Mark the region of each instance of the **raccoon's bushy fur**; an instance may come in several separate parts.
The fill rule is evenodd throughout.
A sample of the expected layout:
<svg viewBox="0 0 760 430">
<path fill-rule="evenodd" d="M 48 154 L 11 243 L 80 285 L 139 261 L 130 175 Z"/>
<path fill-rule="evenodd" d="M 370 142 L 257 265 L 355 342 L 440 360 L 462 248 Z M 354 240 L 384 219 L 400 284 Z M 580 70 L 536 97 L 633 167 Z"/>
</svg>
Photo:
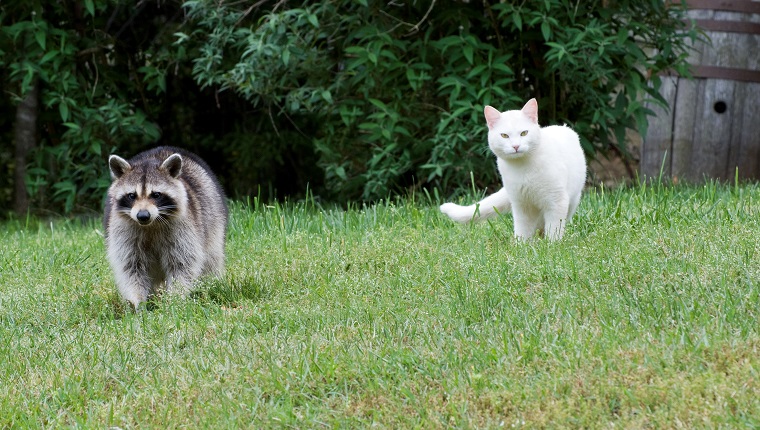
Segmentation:
<svg viewBox="0 0 760 430">
<path fill-rule="evenodd" d="M 108 259 L 114 272 L 118 289 L 123 298 L 137 307 L 154 294 L 165 289 L 169 293 L 185 295 L 190 292 L 197 278 L 204 274 L 222 275 L 224 271 L 224 252 L 228 213 L 224 193 L 217 179 L 204 161 L 188 151 L 171 147 L 158 147 L 139 154 L 129 160 L 113 155 L 108 159 L 112 182 L 106 199 L 104 211 L 104 228 Z"/>
</svg>

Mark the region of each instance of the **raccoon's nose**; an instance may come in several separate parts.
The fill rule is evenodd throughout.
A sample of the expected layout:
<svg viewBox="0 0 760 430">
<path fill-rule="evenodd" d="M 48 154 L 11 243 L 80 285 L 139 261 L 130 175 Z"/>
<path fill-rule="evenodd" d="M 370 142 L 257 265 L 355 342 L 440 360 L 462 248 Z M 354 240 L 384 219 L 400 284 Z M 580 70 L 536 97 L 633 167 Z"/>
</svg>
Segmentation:
<svg viewBox="0 0 760 430">
<path fill-rule="evenodd" d="M 150 213 L 146 210 L 140 210 L 136 215 L 137 221 L 141 224 L 146 224 L 150 222 L 150 217 L 151 219 Z"/>
</svg>

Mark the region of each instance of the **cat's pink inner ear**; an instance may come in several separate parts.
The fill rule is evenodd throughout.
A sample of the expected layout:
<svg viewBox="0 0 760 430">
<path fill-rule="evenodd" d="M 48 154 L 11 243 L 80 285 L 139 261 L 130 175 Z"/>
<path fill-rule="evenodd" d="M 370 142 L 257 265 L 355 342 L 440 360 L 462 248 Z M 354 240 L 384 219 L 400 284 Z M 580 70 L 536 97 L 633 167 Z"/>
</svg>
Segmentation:
<svg viewBox="0 0 760 430">
<path fill-rule="evenodd" d="M 525 105 L 522 109 L 522 112 L 535 123 L 538 123 L 538 108 L 536 99 L 532 97 Z"/>
<path fill-rule="evenodd" d="M 485 106 L 484 113 L 489 129 L 492 129 L 496 123 L 499 119 L 501 114 L 498 110 L 490 106 Z"/>
</svg>

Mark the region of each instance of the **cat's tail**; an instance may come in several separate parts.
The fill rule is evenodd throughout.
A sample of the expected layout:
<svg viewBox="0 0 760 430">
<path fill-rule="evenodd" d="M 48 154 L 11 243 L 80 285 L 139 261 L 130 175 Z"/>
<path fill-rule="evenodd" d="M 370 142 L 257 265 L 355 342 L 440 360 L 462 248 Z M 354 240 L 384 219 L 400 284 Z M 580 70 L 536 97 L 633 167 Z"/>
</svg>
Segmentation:
<svg viewBox="0 0 760 430">
<path fill-rule="evenodd" d="M 511 210 L 511 203 L 504 188 L 487 197 L 475 204 L 467 206 L 463 206 L 452 203 L 445 203 L 440 206 L 440 210 L 450 218 L 455 221 L 461 223 L 465 223 L 473 221 L 481 221 Z"/>
</svg>

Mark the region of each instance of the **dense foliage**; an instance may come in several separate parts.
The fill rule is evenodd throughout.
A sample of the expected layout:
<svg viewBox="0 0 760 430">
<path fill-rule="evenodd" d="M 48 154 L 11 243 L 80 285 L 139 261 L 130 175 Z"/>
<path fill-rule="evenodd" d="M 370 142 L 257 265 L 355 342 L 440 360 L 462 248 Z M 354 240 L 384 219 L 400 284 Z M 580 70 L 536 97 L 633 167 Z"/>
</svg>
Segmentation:
<svg viewBox="0 0 760 430">
<path fill-rule="evenodd" d="M 682 21 L 683 9 L 660 0 L 571 2 L 567 0 L 523 2 L 383 2 L 364 0 L 305 2 L 145 1 L 134 7 L 118 0 L 36 1 L 0 4 L 0 51 L 6 90 L 0 103 L 5 125 L 34 81 L 40 85 L 39 141 L 28 164 L 27 187 L 36 206 L 64 212 L 98 205 L 108 181 L 104 158 L 113 150 L 127 156 L 156 143 L 187 147 L 210 160 L 231 196 L 259 195 L 267 200 L 277 195 L 302 195 L 309 186 L 316 194 L 338 201 L 382 199 L 392 193 L 435 186 L 448 193 L 470 183 L 471 170 L 479 186 L 494 184 L 498 178 L 486 146 L 482 110 L 487 103 L 503 110 L 520 107 L 530 96 L 538 99 L 542 124 L 566 122 L 578 131 L 589 157 L 612 150 L 627 155 L 623 137 L 627 128 L 644 130 L 648 112 L 641 101 L 657 97 L 658 72 L 670 68 L 685 69 L 685 39 L 693 35 Z M 0 177 L 0 198 L 8 201 L 10 177 Z M 2 147 L 0 158 L 5 167 L 12 168 L 11 147 Z"/>
<path fill-rule="evenodd" d="M 131 10 L 115 1 L 55 2 L 5 2 L 0 9 L 2 24 L 0 39 L 6 86 L 4 96 L 17 103 L 36 81 L 41 88 L 38 127 L 39 143 L 29 162 L 27 188 L 39 207 L 46 207 L 52 202 L 54 208 L 70 211 L 78 201 L 92 205 L 100 200 L 104 189 L 108 184 L 108 177 L 102 166 L 105 155 L 122 145 L 146 144 L 160 137 L 156 118 L 148 118 L 145 108 L 159 92 L 152 90 L 150 96 L 141 98 L 141 90 L 157 83 L 139 66 L 151 52 L 149 45 L 152 35 L 140 34 L 147 27 L 130 28 Z M 8 109 L 7 116 L 13 118 L 13 111 Z"/>
</svg>

